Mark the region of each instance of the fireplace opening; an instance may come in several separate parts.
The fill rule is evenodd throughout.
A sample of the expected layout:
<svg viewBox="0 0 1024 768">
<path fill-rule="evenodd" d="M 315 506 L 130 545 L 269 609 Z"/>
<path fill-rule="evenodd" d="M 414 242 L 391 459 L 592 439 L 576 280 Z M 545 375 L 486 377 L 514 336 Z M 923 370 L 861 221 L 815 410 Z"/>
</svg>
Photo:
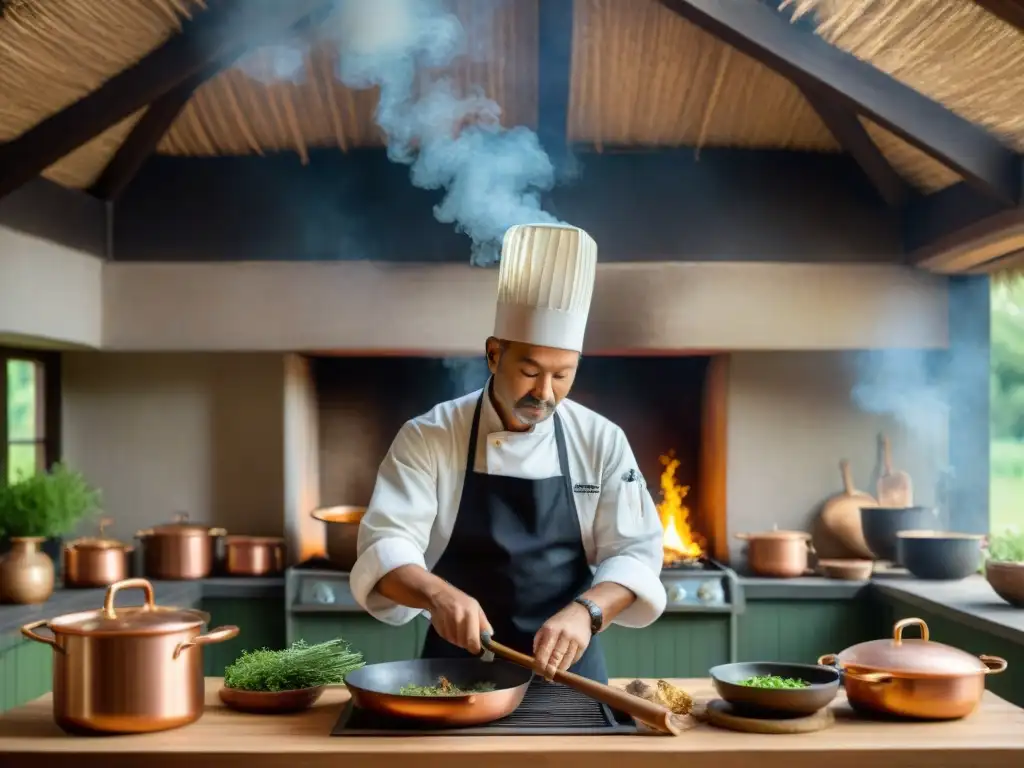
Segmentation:
<svg viewBox="0 0 1024 768">
<path fill-rule="evenodd" d="M 714 356 L 587 356 L 583 359 L 570 397 L 613 421 L 625 432 L 637 464 L 656 504 L 663 527 L 664 568 L 702 568 L 709 558 L 726 560 L 725 491 L 725 402 L 728 356 Z M 323 505 L 365 505 L 370 499 L 378 467 L 396 433 L 405 421 L 427 411 L 437 403 L 481 388 L 489 376 L 483 358 L 369 357 L 319 357 L 312 362 L 318 413 L 320 498 Z"/>
</svg>

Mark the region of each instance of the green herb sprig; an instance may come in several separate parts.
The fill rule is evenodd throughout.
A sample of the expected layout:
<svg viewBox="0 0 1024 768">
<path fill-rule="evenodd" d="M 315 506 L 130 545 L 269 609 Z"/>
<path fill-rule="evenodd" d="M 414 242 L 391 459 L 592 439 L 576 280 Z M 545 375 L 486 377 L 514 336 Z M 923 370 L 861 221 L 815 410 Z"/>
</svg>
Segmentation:
<svg viewBox="0 0 1024 768">
<path fill-rule="evenodd" d="M 739 685 L 750 687 L 774 689 L 801 689 L 809 686 L 808 682 L 801 680 L 771 675 L 764 676 L 754 676 L 739 682 Z"/>
<path fill-rule="evenodd" d="M 452 684 L 442 677 L 436 686 L 425 686 L 410 684 L 401 687 L 399 692 L 401 695 L 434 697 L 445 696 L 458 696 L 476 693 L 490 692 L 496 690 L 496 684 L 489 682 L 484 682 L 461 687 Z"/>
<path fill-rule="evenodd" d="M 263 649 L 245 652 L 224 670 L 224 687 L 240 690 L 260 692 L 276 692 L 343 683 L 346 674 L 365 665 L 362 654 L 352 650 L 343 639 L 336 639 L 311 646 L 300 639 L 284 650 L 273 650 Z"/>
<path fill-rule="evenodd" d="M 992 535 L 989 540 L 987 558 L 992 561 L 1018 563 L 1024 563 L 1024 533 L 1014 529 L 1009 529 L 1001 534 Z"/>
</svg>

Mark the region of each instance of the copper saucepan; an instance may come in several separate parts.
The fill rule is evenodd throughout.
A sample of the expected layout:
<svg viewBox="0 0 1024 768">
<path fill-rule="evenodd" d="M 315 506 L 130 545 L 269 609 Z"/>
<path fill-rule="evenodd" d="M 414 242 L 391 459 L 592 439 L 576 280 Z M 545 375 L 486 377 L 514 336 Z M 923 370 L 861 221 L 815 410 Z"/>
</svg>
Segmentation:
<svg viewBox="0 0 1024 768">
<path fill-rule="evenodd" d="M 280 574 L 284 569 L 284 538 L 278 537 L 231 535 L 224 538 L 224 570 L 227 575 L 256 577 Z"/>
<path fill-rule="evenodd" d="M 330 561 L 343 570 L 350 571 L 357 558 L 357 542 L 360 523 L 366 511 L 366 507 L 358 506 L 335 506 L 315 509 L 311 514 L 312 517 L 324 523 L 327 555 Z"/>
<path fill-rule="evenodd" d="M 190 523 L 188 513 L 176 513 L 174 523 L 159 526 L 135 533 L 142 543 L 145 576 L 149 578 L 164 580 L 192 580 L 206 578 L 212 574 L 216 559 L 217 540 L 226 535 L 225 529 Z"/>
<path fill-rule="evenodd" d="M 1006 660 L 993 656 L 975 656 L 947 645 L 930 641 L 927 624 L 920 618 L 908 618 L 895 623 L 893 638 L 860 643 L 837 654 L 829 654 L 818 659 L 819 664 L 839 667 L 844 675 L 844 684 L 849 702 L 854 709 L 916 719 L 939 720 L 959 719 L 972 713 L 984 695 L 986 675 L 1002 673 L 1007 667 Z M 903 639 L 904 629 L 914 626 L 920 627 L 921 639 Z"/>
<path fill-rule="evenodd" d="M 774 530 L 757 534 L 743 533 L 736 534 L 736 538 L 747 542 L 747 554 L 748 564 L 752 573 L 757 576 L 780 578 L 793 578 L 809 574 L 809 555 L 812 550 L 810 542 L 811 534 L 801 531 Z"/>
<path fill-rule="evenodd" d="M 105 587 L 128 578 L 129 572 L 129 557 L 134 547 L 116 540 L 104 537 L 105 528 L 113 521 L 109 518 L 102 518 L 98 525 L 99 531 L 97 537 L 83 537 L 68 543 L 63 550 L 63 585 L 68 588 L 91 587 Z"/>
<path fill-rule="evenodd" d="M 103 608 L 33 622 L 20 628 L 21 633 L 30 640 L 50 645 L 53 650 L 53 715 L 58 726 L 71 733 L 143 733 L 170 729 L 196 721 L 203 713 L 205 693 L 202 646 L 232 639 L 239 633 L 236 626 L 224 626 L 201 635 L 201 629 L 209 620 L 209 615 L 197 610 L 155 606 L 152 584 L 142 578 L 117 582 L 107 589 Z M 116 607 L 117 594 L 126 589 L 142 589 L 145 599 L 141 607 Z M 50 631 L 52 636 L 37 633 L 41 627 Z"/>
</svg>

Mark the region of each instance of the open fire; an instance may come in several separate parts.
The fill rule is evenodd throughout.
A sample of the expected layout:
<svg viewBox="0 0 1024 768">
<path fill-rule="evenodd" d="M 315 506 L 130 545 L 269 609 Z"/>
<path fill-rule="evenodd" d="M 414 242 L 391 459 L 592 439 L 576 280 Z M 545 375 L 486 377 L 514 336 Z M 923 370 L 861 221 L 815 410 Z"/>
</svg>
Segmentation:
<svg viewBox="0 0 1024 768">
<path fill-rule="evenodd" d="M 690 512 L 684 501 L 689 491 L 689 486 L 683 486 L 678 483 L 675 476 L 680 463 L 671 450 L 668 454 L 659 457 L 664 469 L 660 477 L 661 501 L 656 505 L 663 530 L 663 565 L 667 567 L 682 567 L 693 563 L 704 555 L 705 541 L 691 528 L 689 520 Z"/>
</svg>

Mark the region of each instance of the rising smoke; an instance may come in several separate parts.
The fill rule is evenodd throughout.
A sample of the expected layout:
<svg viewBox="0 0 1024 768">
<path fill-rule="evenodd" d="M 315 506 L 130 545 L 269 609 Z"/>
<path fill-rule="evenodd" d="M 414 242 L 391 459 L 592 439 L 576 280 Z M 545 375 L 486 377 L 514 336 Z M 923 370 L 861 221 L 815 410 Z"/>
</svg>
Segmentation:
<svg viewBox="0 0 1024 768">
<path fill-rule="evenodd" d="M 524 127 L 502 128 L 500 106 L 477 87 L 464 93 L 450 77 L 435 74 L 463 56 L 479 59 L 484 55 L 479 34 L 471 41 L 458 17 L 447 11 L 441 0 L 336 0 L 334 13 L 316 29 L 317 39 L 338 49 L 339 79 L 352 89 L 379 87 L 381 96 L 375 119 L 387 138 L 389 159 L 410 166 L 410 181 L 419 188 L 445 191 L 442 201 L 433 209 L 436 220 L 453 225 L 472 240 L 472 262 L 483 267 L 497 262 L 502 235 L 511 225 L 559 222 L 541 208 L 541 193 L 555 186 L 555 169 L 534 132 Z M 296 80 L 303 77 L 308 41 L 295 39 L 260 51 L 239 64 L 249 75 L 265 81 Z M 503 0 L 484 0 L 492 5 Z"/>
<path fill-rule="evenodd" d="M 490 375 L 485 356 L 469 358 L 445 358 L 442 362 L 448 374 L 452 387 L 451 398 L 456 398 L 483 388 L 486 384 Z"/>
</svg>

